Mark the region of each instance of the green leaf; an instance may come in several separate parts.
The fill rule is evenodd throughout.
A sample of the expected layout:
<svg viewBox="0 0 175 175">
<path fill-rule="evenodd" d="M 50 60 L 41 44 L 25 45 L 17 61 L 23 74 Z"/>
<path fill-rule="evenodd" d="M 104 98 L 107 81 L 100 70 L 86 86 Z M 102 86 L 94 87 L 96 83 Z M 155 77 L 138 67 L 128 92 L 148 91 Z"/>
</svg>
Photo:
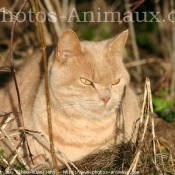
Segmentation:
<svg viewBox="0 0 175 175">
<path fill-rule="evenodd" d="M 174 98 L 167 100 L 162 99 L 164 98 L 158 97 L 153 96 L 152 99 L 153 99 L 153 103 L 155 107 L 155 111 L 158 112 L 160 112 L 166 108 L 171 108 L 171 106 L 172 106 L 174 102 Z"/>
<path fill-rule="evenodd" d="M 164 119 L 169 122 L 174 122 L 175 120 L 175 111 L 172 110 L 168 108 L 166 108 L 162 110 L 160 114 L 160 116 Z"/>
</svg>

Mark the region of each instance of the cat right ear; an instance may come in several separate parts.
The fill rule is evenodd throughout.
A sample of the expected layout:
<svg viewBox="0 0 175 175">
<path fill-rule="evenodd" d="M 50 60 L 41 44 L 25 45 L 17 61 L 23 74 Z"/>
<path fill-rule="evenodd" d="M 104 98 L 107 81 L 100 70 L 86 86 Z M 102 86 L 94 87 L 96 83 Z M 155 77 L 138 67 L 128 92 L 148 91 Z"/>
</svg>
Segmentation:
<svg viewBox="0 0 175 175">
<path fill-rule="evenodd" d="M 78 55 L 82 53 L 82 51 L 81 47 L 80 42 L 76 34 L 73 30 L 68 30 L 64 32 L 61 36 L 58 42 L 57 51 L 56 49 L 57 59 L 61 62 L 66 62 L 69 57 L 70 59 L 70 57 Z"/>
<path fill-rule="evenodd" d="M 121 59 L 123 56 L 124 48 L 128 35 L 129 31 L 127 30 L 125 30 L 125 31 L 121 33 L 121 34 L 114 38 L 114 40 L 110 44 L 109 48 L 110 52 L 111 55 L 115 55 L 119 58 Z"/>
</svg>

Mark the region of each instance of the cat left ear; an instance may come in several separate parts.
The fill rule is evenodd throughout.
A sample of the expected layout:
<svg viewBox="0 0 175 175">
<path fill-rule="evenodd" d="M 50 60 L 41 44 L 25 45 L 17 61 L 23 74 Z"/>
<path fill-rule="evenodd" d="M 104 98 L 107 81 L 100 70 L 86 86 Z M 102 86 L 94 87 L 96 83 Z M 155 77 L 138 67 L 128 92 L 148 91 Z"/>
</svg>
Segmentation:
<svg viewBox="0 0 175 175">
<path fill-rule="evenodd" d="M 112 55 L 116 55 L 118 57 L 122 58 L 124 50 L 124 48 L 126 41 L 128 37 L 129 32 L 130 31 L 126 30 L 123 32 L 112 41 L 109 46 L 109 50 Z"/>
<path fill-rule="evenodd" d="M 68 61 L 66 60 L 72 56 L 78 55 L 83 52 L 82 51 L 81 47 L 80 42 L 76 34 L 73 30 L 68 30 L 64 32 L 61 36 L 58 42 L 57 51 L 57 57 L 59 61 L 63 62 Z"/>
</svg>

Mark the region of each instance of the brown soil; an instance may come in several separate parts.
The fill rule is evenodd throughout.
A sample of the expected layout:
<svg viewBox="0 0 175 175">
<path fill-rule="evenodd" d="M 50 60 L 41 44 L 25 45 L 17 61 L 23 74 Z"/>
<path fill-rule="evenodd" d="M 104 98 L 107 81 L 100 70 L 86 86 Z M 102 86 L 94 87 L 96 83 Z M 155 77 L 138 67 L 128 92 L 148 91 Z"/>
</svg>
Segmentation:
<svg viewBox="0 0 175 175">
<path fill-rule="evenodd" d="M 155 118 L 155 129 L 157 137 L 165 144 L 165 146 L 171 149 L 173 154 L 175 154 L 175 122 L 171 123 L 164 120 L 160 118 Z"/>
</svg>

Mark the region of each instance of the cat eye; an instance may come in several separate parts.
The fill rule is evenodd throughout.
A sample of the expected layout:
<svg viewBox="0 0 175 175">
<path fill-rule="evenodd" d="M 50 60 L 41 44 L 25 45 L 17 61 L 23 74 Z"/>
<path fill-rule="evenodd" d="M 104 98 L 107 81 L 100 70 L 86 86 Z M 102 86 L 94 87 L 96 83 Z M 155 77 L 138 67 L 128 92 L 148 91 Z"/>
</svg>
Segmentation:
<svg viewBox="0 0 175 175">
<path fill-rule="evenodd" d="M 120 81 L 120 79 L 115 79 L 117 80 L 113 81 L 112 85 L 115 85 L 119 83 Z"/>
<path fill-rule="evenodd" d="M 94 84 L 90 81 L 86 79 L 82 78 L 80 78 L 81 82 L 86 85 L 92 85 Z"/>
</svg>

